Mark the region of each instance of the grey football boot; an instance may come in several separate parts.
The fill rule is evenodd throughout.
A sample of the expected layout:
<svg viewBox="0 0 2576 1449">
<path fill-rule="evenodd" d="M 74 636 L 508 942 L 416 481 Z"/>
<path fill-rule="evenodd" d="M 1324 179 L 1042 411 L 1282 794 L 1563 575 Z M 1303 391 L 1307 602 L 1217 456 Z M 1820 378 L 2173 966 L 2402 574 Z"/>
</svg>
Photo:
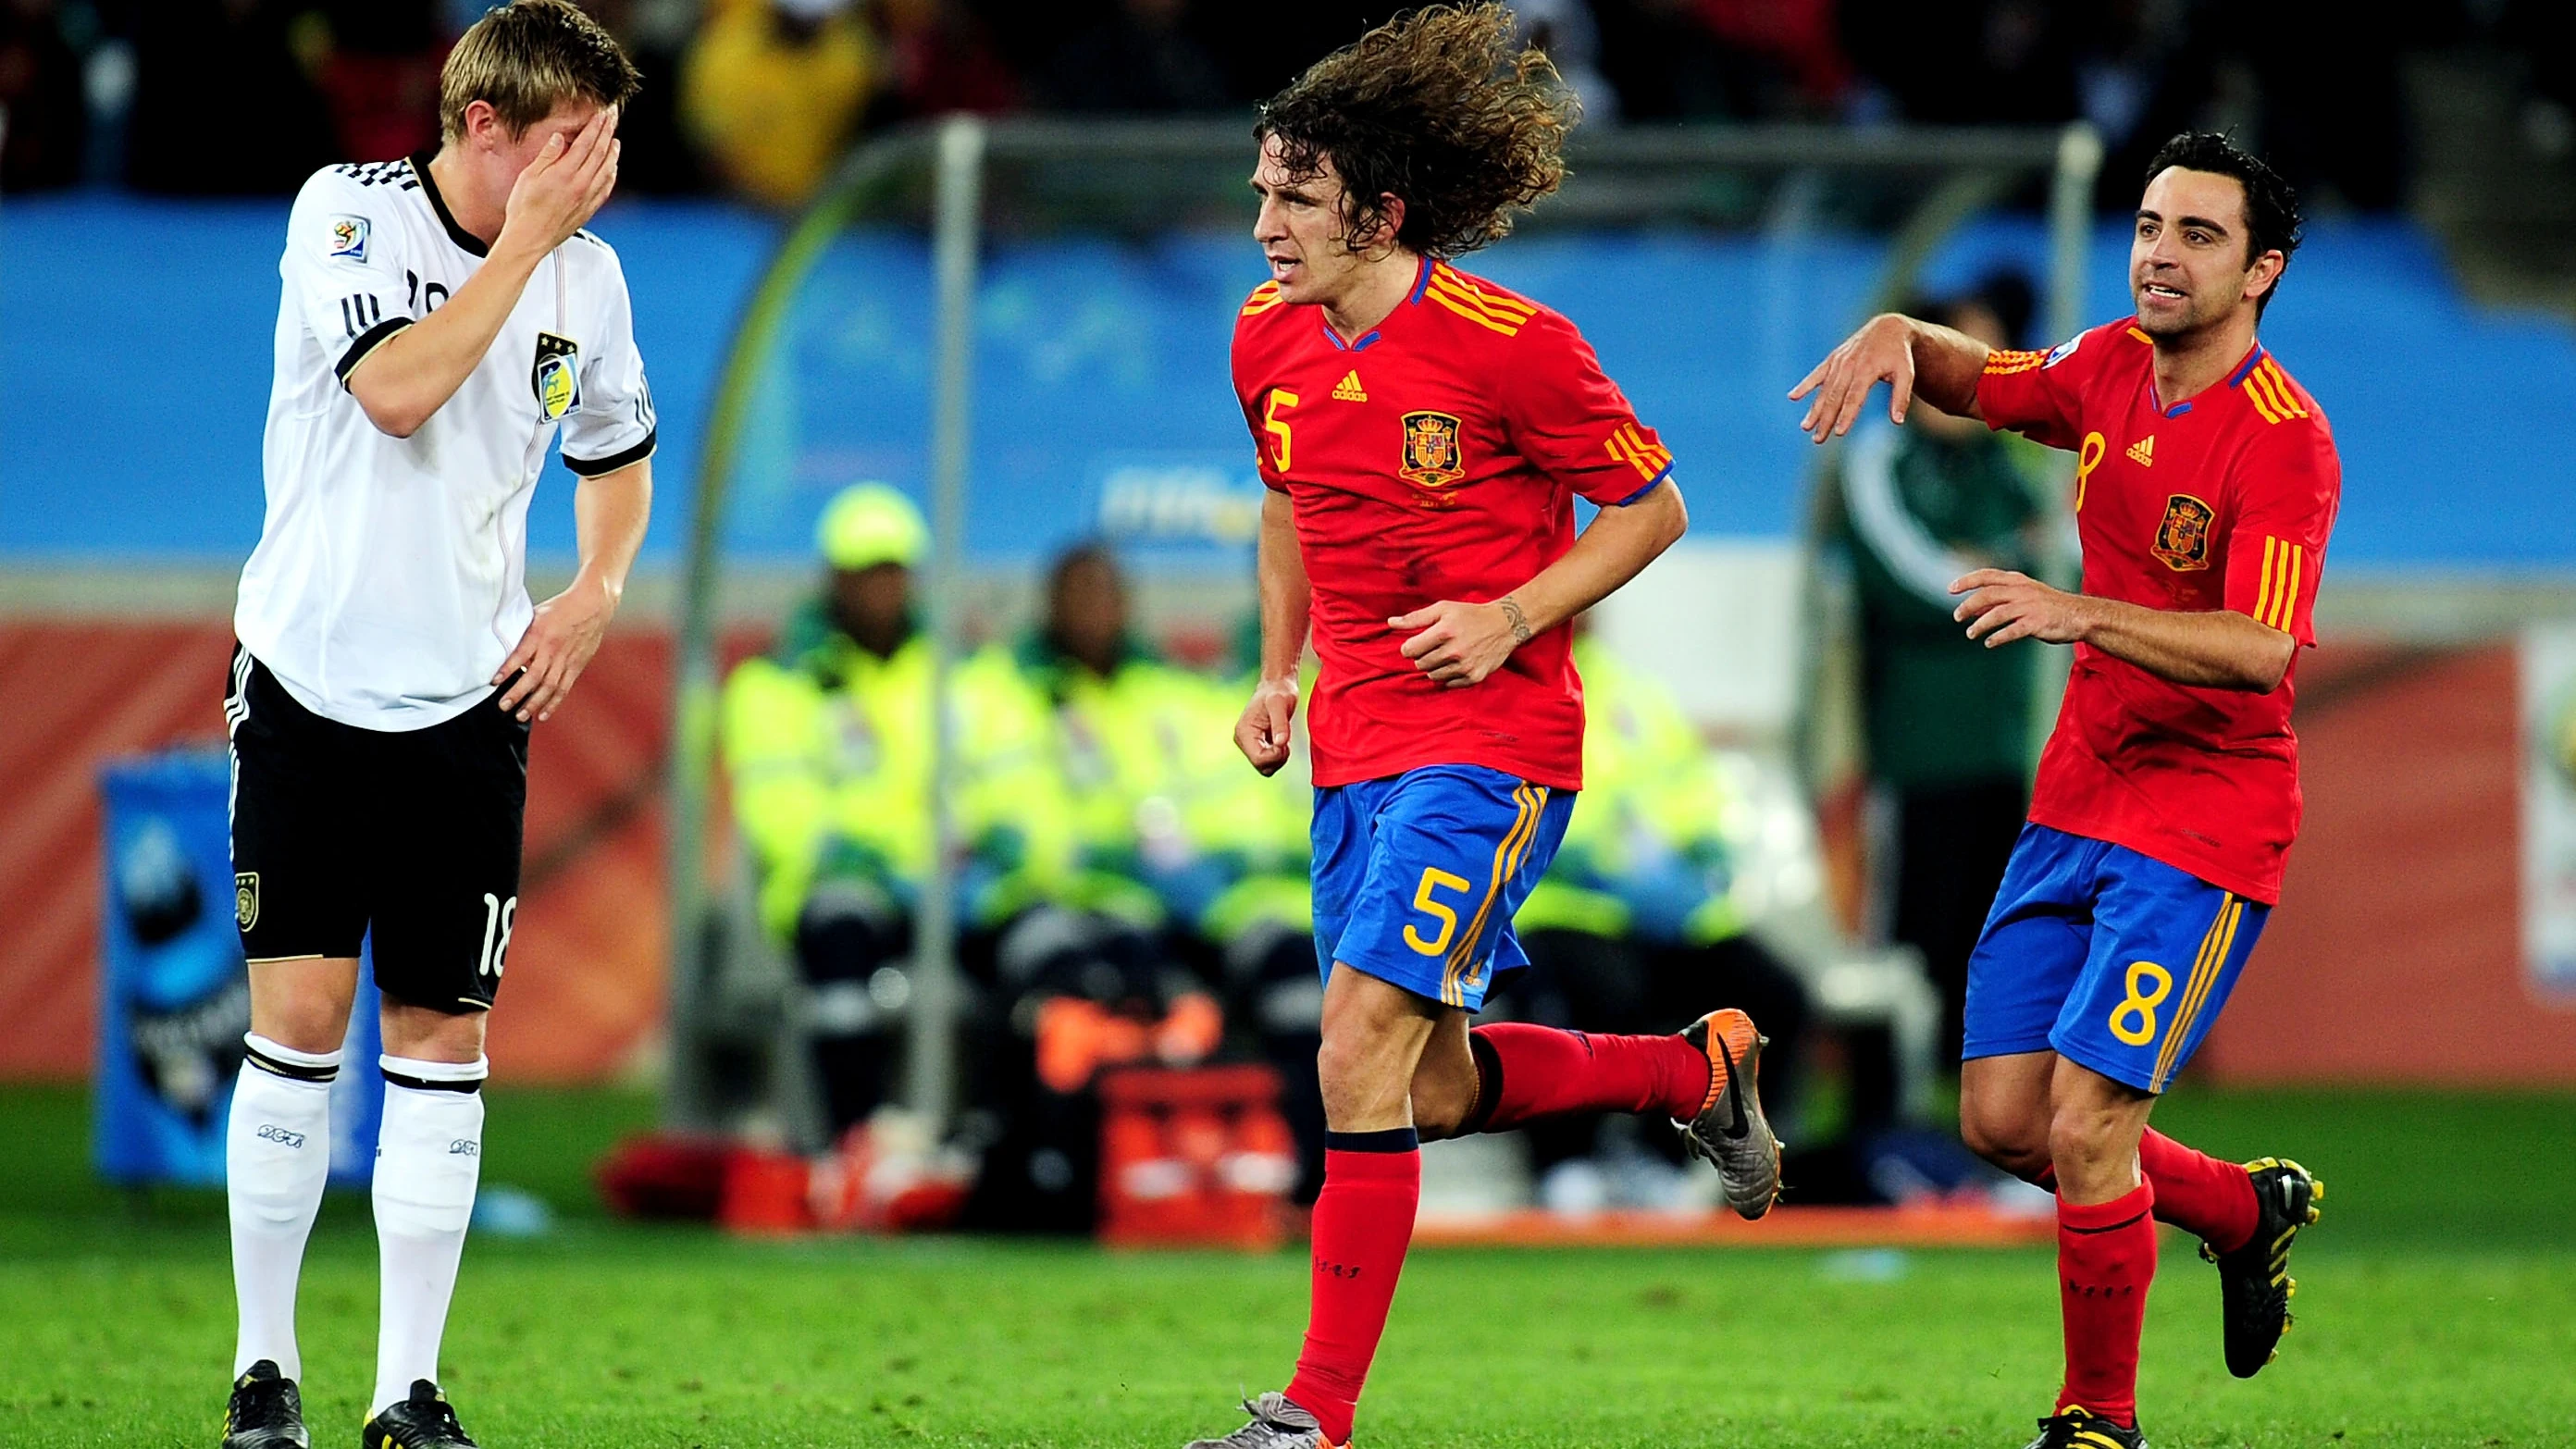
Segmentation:
<svg viewBox="0 0 2576 1449">
<path fill-rule="evenodd" d="M 1244 1410 L 1252 1416 L 1248 1424 L 1221 1438 L 1193 1441 L 1186 1449 L 1347 1449 L 1330 1443 L 1314 1415 L 1275 1390 L 1243 1403 Z"/>
<path fill-rule="evenodd" d="M 1780 1191 L 1780 1144 L 1763 1116 L 1758 1089 L 1758 1055 L 1767 1042 L 1744 1011 L 1729 1008 L 1710 1013 L 1681 1032 L 1684 1039 L 1707 1054 L 1712 1069 L 1709 1096 L 1693 1119 L 1674 1123 L 1689 1151 L 1717 1167 L 1727 1203 L 1744 1219 L 1759 1219 L 1769 1211 Z"/>
</svg>

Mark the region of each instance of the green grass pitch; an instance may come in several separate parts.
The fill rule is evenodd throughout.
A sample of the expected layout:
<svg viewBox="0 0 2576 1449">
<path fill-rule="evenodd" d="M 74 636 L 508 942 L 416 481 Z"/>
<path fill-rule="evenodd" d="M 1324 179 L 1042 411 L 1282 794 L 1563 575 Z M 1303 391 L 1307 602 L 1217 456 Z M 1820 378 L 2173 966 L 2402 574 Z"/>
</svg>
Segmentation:
<svg viewBox="0 0 2576 1449">
<path fill-rule="evenodd" d="M 650 1119 L 650 1101 L 627 1093 L 494 1093 L 484 1180 L 533 1190 L 563 1215 L 548 1237 L 471 1243 L 446 1348 L 448 1387 L 486 1446 L 1127 1445 L 1164 1449 L 1238 1423 L 1233 1398 L 1283 1381 L 1303 1322 L 1302 1256 L 1112 1255 L 1072 1246 L 948 1240 L 739 1243 L 702 1231 L 626 1227 L 600 1218 L 583 1173 L 606 1141 Z M 1423 1250 L 1412 1257 L 1360 1419 L 1363 1445 L 2021 1445 L 2056 1383 L 2056 1300 L 2044 1251 L 1914 1253 L 1892 1263 L 1817 1251 Z M 2576 1097 L 2228 1094 L 2190 1088 L 2160 1110 L 2159 1125 L 2232 1157 L 2289 1151 L 2329 1181 L 2326 1222 L 2298 1251 L 2300 1325 L 2277 1365 L 2244 1384 L 2220 1366 L 2214 1272 L 2168 1234 L 2145 1346 L 2143 1421 L 2157 1446 L 2546 1446 L 2576 1442 Z M 88 1179 L 85 1105 L 76 1091 L 0 1091 L 0 1367 L 0 1445 L 214 1445 L 229 1361 L 232 1307 L 220 1199 L 200 1192 L 121 1197 Z M 364 1199 L 331 1200 L 304 1276 L 305 1402 L 320 1446 L 354 1445 L 372 1365 L 376 1266 Z"/>
</svg>

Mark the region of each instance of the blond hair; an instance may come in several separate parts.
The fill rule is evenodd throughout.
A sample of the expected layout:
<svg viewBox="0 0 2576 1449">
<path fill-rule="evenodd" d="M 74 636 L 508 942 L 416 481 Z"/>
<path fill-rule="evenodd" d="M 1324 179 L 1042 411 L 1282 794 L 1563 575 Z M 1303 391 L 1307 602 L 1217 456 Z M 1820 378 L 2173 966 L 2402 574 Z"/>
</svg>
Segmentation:
<svg viewBox="0 0 2576 1449">
<path fill-rule="evenodd" d="M 440 116 L 443 139 L 453 142 L 464 135 L 466 110 L 477 99 L 486 102 L 515 137 L 568 101 L 585 98 L 602 106 L 624 106 L 640 87 L 640 75 L 610 32 L 567 0 L 514 0 L 487 12 L 460 37 L 443 64 L 440 82 Z"/>
</svg>

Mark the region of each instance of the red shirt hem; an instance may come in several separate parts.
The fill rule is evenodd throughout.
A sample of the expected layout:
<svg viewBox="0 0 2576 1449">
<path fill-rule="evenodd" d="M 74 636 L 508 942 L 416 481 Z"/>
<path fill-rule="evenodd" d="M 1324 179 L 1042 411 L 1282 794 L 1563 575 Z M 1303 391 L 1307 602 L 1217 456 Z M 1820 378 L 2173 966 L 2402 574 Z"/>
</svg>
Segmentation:
<svg viewBox="0 0 2576 1449">
<path fill-rule="evenodd" d="M 2034 824 L 2123 847 L 2193 876 L 2209 884 L 2268 907 L 2279 904 L 2281 877 L 2277 869 L 2267 877 L 2249 876 L 2229 868 L 2212 857 L 2186 848 L 2169 836 L 2127 828 L 2122 822 L 2091 818 L 2034 803 L 2028 818 Z"/>
<path fill-rule="evenodd" d="M 1469 765 L 1491 769 L 1552 789 L 1579 793 L 1582 787 L 1581 771 L 1567 772 L 1503 751 L 1460 750 L 1446 747 L 1413 754 L 1391 755 L 1365 765 L 1345 765 L 1316 758 L 1311 773 L 1315 788 L 1333 788 L 1397 776 L 1413 770 L 1444 765 Z"/>
</svg>

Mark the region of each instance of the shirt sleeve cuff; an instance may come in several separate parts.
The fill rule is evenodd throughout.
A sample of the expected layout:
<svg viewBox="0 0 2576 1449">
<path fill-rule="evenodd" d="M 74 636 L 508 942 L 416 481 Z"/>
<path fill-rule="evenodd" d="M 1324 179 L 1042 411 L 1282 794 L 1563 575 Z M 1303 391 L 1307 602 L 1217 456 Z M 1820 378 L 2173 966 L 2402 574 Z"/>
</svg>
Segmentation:
<svg viewBox="0 0 2576 1449">
<path fill-rule="evenodd" d="M 335 375 L 345 389 L 350 375 L 358 365 L 393 336 L 414 324 L 412 318 L 398 317 L 379 322 L 354 339 L 334 366 Z"/>
<path fill-rule="evenodd" d="M 1673 467 L 1669 465 L 1657 473 L 1653 479 L 1633 492 L 1617 499 L 1604 506 L 1624 508 L 1640 502 L 1672 478 Z"/>
<path fill-rule="evenodd" d="M 581 459 L 566 453 L 562 459 L 569 470 L 582 477 L 595 477 L 616 471 L 648 458 L 655 452 L 658 434 L 656 428 L 632 446 L 599 459 Z"/>
</svg>

